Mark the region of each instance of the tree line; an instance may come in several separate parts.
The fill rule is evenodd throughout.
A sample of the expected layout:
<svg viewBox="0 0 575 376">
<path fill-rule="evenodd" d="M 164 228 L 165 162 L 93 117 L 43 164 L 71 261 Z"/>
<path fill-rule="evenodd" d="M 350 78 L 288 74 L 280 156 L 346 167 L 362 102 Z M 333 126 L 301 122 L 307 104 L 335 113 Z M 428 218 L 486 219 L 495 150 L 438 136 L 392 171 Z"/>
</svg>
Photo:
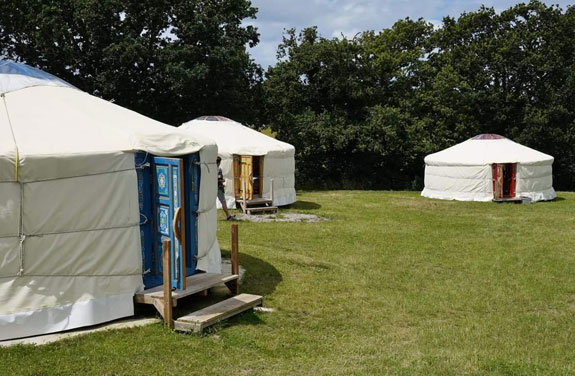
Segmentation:
<svg viewBox="0 0 575 376">
<path fill-rule="evenodd" d="M 333 188 L 421 189 L 425 156 L 481 133 L 497 133 L 554 156 L 554 176 L 556 189 L 575 190 L 575 6 L 563 9 L 536 1 L 521 3 L 499 13 L 486 7 L 454 17 L 445 17 L 438 28 L 424 20 L 399 19 L 391 28 L 361 33 L 352 38 L 323 38 L 315 27 L 287 30 L 277 52 L 277 63 L 265 72 L 249 55 L 248 47 L 258 44 L 258 31 L 243 21 L 257 16 L 257 11 L 248 0 L 199 0 L 161 1 L 109 0 L 21 1 L 11 0 L 0 3 L 0 54 L 46 69 L 82 89 L 173 125 L 204 114 L 220 114 L 257 127 L 270 126 L 279 139 L 295 145 L 298 187 Z"/>
</svg>

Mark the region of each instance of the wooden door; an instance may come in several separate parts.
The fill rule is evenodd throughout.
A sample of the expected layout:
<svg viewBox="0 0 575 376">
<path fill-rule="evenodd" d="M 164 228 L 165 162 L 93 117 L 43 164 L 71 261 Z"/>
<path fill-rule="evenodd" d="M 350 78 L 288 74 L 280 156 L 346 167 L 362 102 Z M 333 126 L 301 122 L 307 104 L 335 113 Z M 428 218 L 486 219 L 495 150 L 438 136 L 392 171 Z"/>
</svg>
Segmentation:
<svg viewBox="0 0 575 376">
<path fill-rule="evenodd" d="M 236 200 L 240 200 L 241 198 L 241 157 L 238 155 L 234 155 L 233 158 L 233 168 L 234 188 L 234 192 Z"/>
<path fill-rule="evenodd" d="M 516 163 L 510 163 L 504 165 L 503 176 L 503 197 L 508 198 L 514 198 L 516 195 L 515 189 L 516 187 Z"/>
<path fill-rule="evenodd" d="M 516 196 L 516 177 L 517 163 L 508 163 L 504 164 L 492 164 L 493 195 L 494 199 L 513 198 Z"/>
<path fill-rule="evenodd" d="M 241 166 L 240 177 L 240 196 L 248 200 L 253 200 L 253 156 L 248 156 L 242 155 L 240 162 Z"/>
<path fill-rule="evenodd" d="M 503 176 L 502 165 L 500 164 L 493 164 L 492 167 L 493 194 L 493 198 L 497 200 L 497 199 L 501 199 L 503 196 Z"/>
</svg>

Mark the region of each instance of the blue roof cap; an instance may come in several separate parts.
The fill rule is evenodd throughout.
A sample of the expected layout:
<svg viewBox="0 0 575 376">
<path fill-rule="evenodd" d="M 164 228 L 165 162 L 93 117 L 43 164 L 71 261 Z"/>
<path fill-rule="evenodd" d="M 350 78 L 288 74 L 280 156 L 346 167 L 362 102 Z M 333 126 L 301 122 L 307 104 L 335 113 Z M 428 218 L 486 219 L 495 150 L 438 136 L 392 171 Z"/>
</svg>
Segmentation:
<svg viewBox="0 0 575 376">
<path fill-rule="evenodd" d="M 5 93 L 33 86 L 57 86 L 74 88 L 74 86 L 59 78 L 53 75 L 41 70 L 22 63 L 18 63 L 6 60 L 0 60 L 0 93 Z"/>
</svg>

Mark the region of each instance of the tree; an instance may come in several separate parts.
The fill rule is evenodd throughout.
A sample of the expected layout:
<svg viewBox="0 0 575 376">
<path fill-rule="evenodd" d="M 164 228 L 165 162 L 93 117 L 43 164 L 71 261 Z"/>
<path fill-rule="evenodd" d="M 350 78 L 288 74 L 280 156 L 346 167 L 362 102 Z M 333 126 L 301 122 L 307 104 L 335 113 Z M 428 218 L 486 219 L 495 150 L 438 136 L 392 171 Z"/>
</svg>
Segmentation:
<svg viewBox="0 0 575 376">
<path fill-rule="evenodd" d="M 303 29 L 297 36 L 294 30 L 288 31 L 278 50 L 279 64 L 267 70 L 264 88 L 266 103 L 266 119 L 281 138 L 296 146 L 298 180 L 309 186 L 410 188 L 414 186 L 413 162 L 412 151 L 418 149 L 417 119 L 411 116 L 410 106 L 415 98 L 410 88 L 420 85 L 418 71 L 426 51 L 425 41 L 432 30 L 431 25 L 422 20 L 416 21 L 405 19 L 397 22 L 393 28 L 378 34 L 368 32 L 351 39 L 343 38 L 326 39 L 319 36 L 316 28 Z"/>
<path fill-rule="evenodd" d="M 266 100 L 266 119 L 281 139 L 296 145 L 298 178 L 309 186 L 381 188 L 421 188 L 425 155 L 442 149 L 481 133 L 497 133 L 554 156 L 555 187 L 559 189 L 575 189 L 575 54 L 575 6 L 564 11 L 556 6 L 547 6 L 539 1 L 532 1 L 527 4 L 518 4 L 498 14 L 493 8 L 482 7 L 476 11 L 462 14 L 458 18 L 444 17 L 442 27 L 435 30 L 424 20 L 399 20 L 391 28 L 379 32 L 367 31 L 351 39 L 344 38 L 326 39 L 319 36 L 316 28 L 303 29 L 299 34 L 290 29 L 279 48 L 278 63 L 267 71 L 263 88 Z"/>
<path fill-rule="evenodd" d="M 81 89 L 147 115 L 175 125 L 200 115 L 218 114 L 244 121 L 257 121 L 256 102 L 262 73 L 261 68 L 250 59 L 245 47 L 257 45 L 259 37 L 256 28 L 242 24 L 244 19 L 255 17 L 257 11 L 248 0 L 61 0 L 33 0 L 27 1 L 7 0 L 0 3 L 0 54 L 36 66 L 60 77 Z"/>
</svg>

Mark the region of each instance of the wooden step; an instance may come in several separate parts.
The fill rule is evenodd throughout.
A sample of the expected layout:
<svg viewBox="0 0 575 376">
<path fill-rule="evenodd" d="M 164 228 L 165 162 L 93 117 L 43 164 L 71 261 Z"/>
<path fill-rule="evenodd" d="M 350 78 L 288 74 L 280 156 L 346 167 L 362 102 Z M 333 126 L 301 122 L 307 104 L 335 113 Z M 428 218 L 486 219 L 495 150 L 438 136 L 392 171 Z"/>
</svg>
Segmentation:
<svg viewBox="0 0 575 376">
<path fill-rule="evenodd" d="M 246 209 L 246 213 L 248 214 L 260 212 L 277 212 L 278 210 L 278 208 L 274 206 L 271 206 L 267 207 L 250 207 Z"/>
<path fill-rule="evenodd" d="M 492 201 L 497 203 L 506 202 L 520 203 L 523 201 L 522 198 L 518 197 L 513 197 L 509 198 L 501 198 L 493 199 Z"/>
<path fill-rule="evenodd" d="M 198 273 L 186 278 L 187 284 L 187 288 L 184 290 L 172 290 L 172 297 L 173 305 L 177 306 L 177 300 L 206 290 L 215 286 L 237 280 L 240 276 L 232 274 L 202 273 Z M 135 294 L 135 303 L 154 304 L 154 299 L 163 299 L 163 286 L 158 286 Z"/>
<path fill-rule="evenodd" d="M 185 331 L 202 332 L 205 328 L 230 317 L 253 308 L 262 304 L 262 296 L 247 294 L 241 294 L 179 318 L 174 323 L 174 329 L 180 331 Z"/>
<path fill-rule="evenodd" d="M 272 204 L 272 200 L 271 199 L 263 198 L 255 198 L 251 200 L 246 200 L 245 202 L 247 206 L 265 205 Z"/>
</svg>

